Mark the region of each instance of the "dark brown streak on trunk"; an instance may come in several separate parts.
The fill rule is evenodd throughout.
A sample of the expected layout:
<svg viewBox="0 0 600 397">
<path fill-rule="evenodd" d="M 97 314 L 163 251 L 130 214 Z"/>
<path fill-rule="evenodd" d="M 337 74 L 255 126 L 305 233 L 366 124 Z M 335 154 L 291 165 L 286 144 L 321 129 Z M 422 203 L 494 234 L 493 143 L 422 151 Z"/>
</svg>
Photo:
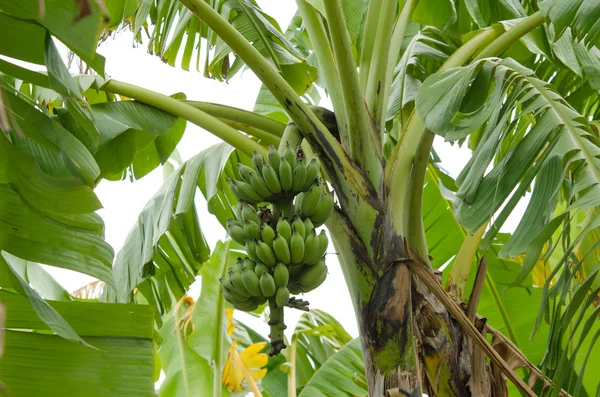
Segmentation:
<svg viewBox="0 0 600 397">
<path fill-rule="evenodd" d="M 370 367 L 367 370 L 370 395 L 375 396 L 381 396 L 385 390 L 388 395 L 397 395 L 411 397 L 421 397 L 420 383 L 415 368 L 407 368 L 412 366 L 410 359 L 414 360 L 416 353 L 414 349 L 411 289 L 411 277 L 407 266 L 402 263 L 393 263 L 376 282 L 367 305 L 363 312 L 362 325 L 366 333 L 366 342 L 369 346 L 363 346 L 363 350 L 368 350 L 366 365 Z"/>
<path fill-rule="evenodd" d="M 467 306 L 466 312 L 467 316 L 471 322 L 474 322 L 477 313 L 476 313 L 484 283 L 487 269 L 487 261 L 485 257 L 486 256 L 482 256 L 480 261 L 478 267 L 475 279 L 470 297 Z"/>
</svg>

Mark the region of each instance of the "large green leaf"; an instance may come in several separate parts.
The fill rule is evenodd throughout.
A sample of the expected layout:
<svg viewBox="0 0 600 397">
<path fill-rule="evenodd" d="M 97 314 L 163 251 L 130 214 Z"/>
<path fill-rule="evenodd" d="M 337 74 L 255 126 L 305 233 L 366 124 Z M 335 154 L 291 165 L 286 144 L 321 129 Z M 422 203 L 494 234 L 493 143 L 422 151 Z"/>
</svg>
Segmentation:
<svg viewBox="0 0 600 397">
<path fill-rule="evenodd" d="M 366 377 L 364 371 L 360 339 L 356 338 L 347 344 L 334 354 L 325 362 L 308 382 L 298 397 L 316 397 L 359 396 L 368 396 Z"/>
<path fill-rule="evenodd" d="M 154 370 L 153 339 L 153 312 L 149 306 L 114 305 L 83 302 L 49 302 L 51 307 L 69 323 L 78 333 L 99 350 L 92 349 L 64 340 L 59 336 L 46 333 L 49 327 L 38 318 L 26 298 L 16 294 L 0 291 L 0 301 L 4 302 L 7 308 L 4 355 L 0 360 L 0 379 L 16 396 L 33 397 L 44 395 L 76 395 L 97 397 L 114 396 L 128 396 L 151 397 L 154 390 L 152 374 Z"/>
<path fill-rule="evenodd" d="M 600 4 L 593 0 L 538 0 L 539 7 L 543 14 L 551 21 L 556 33 L 556 39 L 560 38 L 569 27 L 572 31 L 574 36 L 590 45 L 600 45 L 600 8 Z"/>
</svg>

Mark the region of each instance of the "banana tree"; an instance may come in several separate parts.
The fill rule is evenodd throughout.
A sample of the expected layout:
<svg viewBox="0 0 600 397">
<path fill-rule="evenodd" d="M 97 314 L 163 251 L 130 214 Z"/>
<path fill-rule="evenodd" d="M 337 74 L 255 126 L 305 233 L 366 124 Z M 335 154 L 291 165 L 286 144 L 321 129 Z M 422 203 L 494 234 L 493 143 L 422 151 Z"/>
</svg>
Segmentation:
<svg viewBox="0 0 600 397">
<path fill-rule="evenodd" d="M 253 1 L 180 0 L 146 1 L 106 1 L 106 8 L 84 1 L 63 8 L 48 2 L 46 10 L 33 0 L 19 4 L 0 0 L 0 17 L 6 27 L 0 54 L 47 66 L 47 73 L 38 73 L 1 59 L 3 77 L 0 125 L 8 138 L 2 144 L 13 157 L 3 165 L 2 182 L 25 211 L 54 215 L 44 231 L 29 230 L 25 239 L 17 234 L 23 220 L 10 218 L 15 227 L 4 231 L 0 249 L 25 259 L 84 272 L 108 282 L 102 300 L 125 303 L 134 301 L 134 289 L 164 316 L 183 295 L 209 255 L 193 202 L 196 186 L 207 197 L 209 209 L 225 225 L 237 200 L 224 178 L 239 178 L 237 163 L 249 164 L 254 152 L 266 156 L 269 145 L 299 144 L 320 158 L 321 172 L 337 201 L 327 225 L 354 305 L 369 396 L 420 396 L 506 395 L 514 387 L 525 395 L 593 393 L 598 380 L 584 370 L 593 358 L 598 332 L 598 244 L 599 168 L 598 101 L 600 58 L 600 5 L 590 0 L 557 0 L 484 2 L 468 0 L 296 0 L 298 10 L 286 32 Z M 103 59 L 93 47 L 119 25 L 129 26 L 140 43 L 148 30 L 148 49 L 171 65 L 189 69 L 193 54 L 206 77 L 226 80 L 248 67 L 263 83 L 254 112 L 162 94 L 123 82 L 103 78 Z M 110 270 L 111 253 L 98 234 L 72 229 L 98 228 L 91 188 L 102 178 L 140 177 L 167 160 L 181 137 L 184 120 L 196 124 L 226 142 L 193 158 L 174 171 L 154 199 L 147 205 Z M 435 136 L 470 147 L 472 157 L 455 181 L 439 166 L 432 148 Z M 72 77 L 56 55 L 50 35 L 59 39 L 101 76 Z M 51 226 L 73 231 L 57 252 L 44 249 L 40 234 L 51 233 Z M 512 236 L 498 232 L 531 188 L 528 206 Z M 510 319 L 520 302 L 537 305 L 529 327 L 522 328 Z M 30 168 L 39 171 L 45 190 L 37 191 L 23 179 Z M 534 352 L 515 328 L 546 339 Z M 333 109 L 316 107 L 317 87 L 325 89 Z M 80 18 L 82 34 L 76 36 L 60 18 Z M 73 179 L 68 186 L 45 177 Z M 19 31 L 27 45 L 13 45 Z M 75 210 L 63 197 L 82 205 Z M 49 195 L 53 200 L 39 200 L 40 193 Z"/>
</svg>

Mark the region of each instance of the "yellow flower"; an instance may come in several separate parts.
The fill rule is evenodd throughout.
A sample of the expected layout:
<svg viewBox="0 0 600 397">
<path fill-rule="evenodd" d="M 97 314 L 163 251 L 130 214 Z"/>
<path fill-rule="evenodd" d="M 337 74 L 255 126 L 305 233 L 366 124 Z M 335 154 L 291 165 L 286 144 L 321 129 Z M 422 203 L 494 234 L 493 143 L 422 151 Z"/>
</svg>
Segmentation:
<svg viewBox="0 0 600 397">
<path fill-rule="evenodd" d="M 267 369 L 262 367 L 266 366 L 268 362 L 268 356 L 264 353 L 259 353 L 266 347 L 266 342 L 258 343 L 254 343 L 238 354 L 237 349 L 237 339 L 231 345 L 228 356 L 223 369 L 223 384 L 231 391 L 238 392 L 243 390 L 242 382 L 245 379 L 249 387 L 254 391 L 258 391 L 255 381 L 262 379 L 267 374 Z M 227 326 L 228 335 L 232 337 L 235 327 L 233 320 L 233 309 L 226 309 L 228 321 Z"/>
</svg>

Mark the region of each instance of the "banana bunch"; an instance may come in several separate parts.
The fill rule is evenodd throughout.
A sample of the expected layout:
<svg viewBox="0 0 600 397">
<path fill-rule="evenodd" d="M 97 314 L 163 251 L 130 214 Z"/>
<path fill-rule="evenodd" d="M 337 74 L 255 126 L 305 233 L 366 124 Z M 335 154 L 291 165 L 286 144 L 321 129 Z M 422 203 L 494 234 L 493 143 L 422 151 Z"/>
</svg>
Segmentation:
<svg viewBox="0 0 600 397">
<path fill-rule="evenodd" d="M 252 167 L 238 163 L 238 170 L 241 180 L 228 179 L 232 191 L 237 198 L 251 204 L 256 204 L 267 201 L 277 201 L 282 199 L 291 198 L 296 194 L 308 191 L 317 180 L 320 168 L 320 163 L 317 156 L 307 160 L 301 146 L 294 152 L 288 144 L 283 151 L 282 156 L 272 145 L 269 150 L 266 159 L 255 151 L 252 160 Z"/>
<path fill-rule="evenodd" d="M 232 240 L 245 247 L 247 258 L 238 258 L 236 262 L 227 272 L 227 276 L 220 279 L 224 298 L 237 309 L 250 312 L 269 301 L 270 310 L 271 354 L 277 354 L 285 347 L 283 333 L 285 326 L 283 319 L 283 308 L 287 306 L 307 310 L 307 301 L 300 305 L 290 296 L 312 291 L 323 283 L 327 276 L 325 255 L 329 242 L 324 230 L 317 234 L 316 228 L 324 224 L 334 208 L 333 194 L 328 193 L 325 184 L 318 179 L 320 164 L 315 156 L 307 163 L 301 146 L 294 152 L 287 144 L 281 154 L 271 146 L 265 159 L 255 152 L 251 167 L 238 163 L 240 180 L 229 179 L 231 190 L 239 200 L 233 209 L 236 218 L 227 219 L 226 228 Z"/>
<path fill-rule="evenodd" d="M 220 281 L 225 299 L 233 305 L 235 309 L 246 311 L 252 311 L 257 309 L 261 305 L 267 302 L 268 298 L 274 298 L 278 307 L 283 307 L 287 305 L 290 297 L 290 293 L 287 287 L 289 280 L 289 272 L 287 267 L 280 263 L 274 267 L 270 268 L 260 262 L 256 262 L 248 258 L 244 259 L 238 258 L 235 265 L 228 269 L 228 277 L 219 279 Z"/>
</svg>

